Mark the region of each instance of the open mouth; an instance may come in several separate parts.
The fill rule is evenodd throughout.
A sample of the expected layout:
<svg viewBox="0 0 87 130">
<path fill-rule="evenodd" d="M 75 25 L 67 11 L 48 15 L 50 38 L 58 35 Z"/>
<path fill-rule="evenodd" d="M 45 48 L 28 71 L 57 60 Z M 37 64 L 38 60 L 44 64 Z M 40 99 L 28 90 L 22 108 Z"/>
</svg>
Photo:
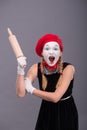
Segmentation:
<svg viewBox="0 0 87 130">
<path fill-rule="evenodd" d="M 54 56 L 50 56 L 49 58 L 50 62 L 52 62 L 56 59 L 55 58 Z"/>
</svg>

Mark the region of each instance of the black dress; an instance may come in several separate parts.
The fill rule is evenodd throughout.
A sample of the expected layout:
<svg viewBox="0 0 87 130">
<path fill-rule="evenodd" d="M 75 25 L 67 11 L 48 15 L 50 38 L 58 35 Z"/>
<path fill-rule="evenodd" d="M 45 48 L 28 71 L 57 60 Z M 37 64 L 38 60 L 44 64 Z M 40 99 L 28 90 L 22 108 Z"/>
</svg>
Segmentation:
<svg viewBox="0 0 87 130">
<path fill-rule="evenodd" d="M 42 101 L 38 117 L 36 124 L 35 130 L 78 130 L 78 114 L 76 106 L 72 95 L 73 83 L 74 79 L 73 79 L 70 84 L 67 90 L 61 99 L 61 100 L 56 103 L 54 103 L 49 101 L 43 100 Z M 59 77 L 60 77 L 60 75 L 57 71 L 56 73 L 48 75 L 45 75 L 48 81 L 47 87 L 46 87 L 45 91 L 51 92 L 55 91 L 55 87 Z M 42 89 L 42 75 L 40 69 L 40 62 L 38 65 L 38 78 L 41 91 Z M 68 64 L 69 63 L 63 63 L 63 68 L 65 68 Z M 69 97 L 68 99 L 66 98 Z"/>
</svg>

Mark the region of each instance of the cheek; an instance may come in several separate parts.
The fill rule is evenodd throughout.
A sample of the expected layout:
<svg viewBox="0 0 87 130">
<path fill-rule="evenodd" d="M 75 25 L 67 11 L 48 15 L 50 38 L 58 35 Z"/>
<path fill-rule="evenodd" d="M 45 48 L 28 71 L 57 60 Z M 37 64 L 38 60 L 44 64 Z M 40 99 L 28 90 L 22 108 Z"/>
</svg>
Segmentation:
<svg viewBox="0 0 87 130">
<path fill-rule="evenodd" d="M 55 51 L 55 55 L 59 57 L 60 55 L 60 51 L 56 52 Z"/>
<path fill-rule="evenodd" d="M 43 51 L 42 55 L 43 57 L 47 57 L 48 56 L 48 52 L 47 51 Z"/>
</svg>

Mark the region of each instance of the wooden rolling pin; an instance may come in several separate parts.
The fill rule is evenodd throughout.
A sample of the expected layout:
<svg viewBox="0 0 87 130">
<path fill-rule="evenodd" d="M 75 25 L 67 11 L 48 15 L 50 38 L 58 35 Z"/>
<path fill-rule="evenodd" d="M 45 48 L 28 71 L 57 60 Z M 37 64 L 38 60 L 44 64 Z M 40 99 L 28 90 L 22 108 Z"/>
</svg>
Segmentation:
<svg viewBox="0 0 87 130">
<path fill-rule="evenodd" d="M 24 55 L 21 48 L 15 35 L 13 35 L 12 30 L 11 32 L 10 28 L 7 29 L 9 36 L 9 40 L 12 48 L 16 57 L 17 58 L 23 56 L 24 56 Z"/>
</svg>

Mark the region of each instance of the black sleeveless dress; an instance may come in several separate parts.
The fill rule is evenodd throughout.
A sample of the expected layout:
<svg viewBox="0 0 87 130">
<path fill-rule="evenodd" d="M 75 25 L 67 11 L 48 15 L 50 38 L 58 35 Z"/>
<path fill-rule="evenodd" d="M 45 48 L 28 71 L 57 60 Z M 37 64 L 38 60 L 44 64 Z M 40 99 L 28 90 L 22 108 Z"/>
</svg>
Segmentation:
<svg viewBox="0 0 87 130">
<path fill-rule="evenodd" d="M 72 95 L 73 83 L 74 79 L 73 79 L 70 84 L 67 90 L 61 99 L 61 100 L 56 103 L 50 102 L 51 101 L 42 100 L 42 101 L 38 117 L 36 124 L 35 130 L 78 130 L 78 114 L 76 106 Z M 59 77 L 60 77 L 60 75 L 57 71 L 56 73 L 48 75 L 45 75 L 48 81 L 47 87 L 46 87 L 45 91 L 51 92 L 55 91 L 55 87 Z M 41 91 L 42 89 L 43 91 L 42 86 L 42 76 L 41 72 L 39 68 L 40 68 L 40 62 L 38 65 L 38 78 Z M 63 63 L 63 68 L 64 68 L 70 63 Z M 68 97 L 70 98 L 67 98 Z"/>
</svg>

